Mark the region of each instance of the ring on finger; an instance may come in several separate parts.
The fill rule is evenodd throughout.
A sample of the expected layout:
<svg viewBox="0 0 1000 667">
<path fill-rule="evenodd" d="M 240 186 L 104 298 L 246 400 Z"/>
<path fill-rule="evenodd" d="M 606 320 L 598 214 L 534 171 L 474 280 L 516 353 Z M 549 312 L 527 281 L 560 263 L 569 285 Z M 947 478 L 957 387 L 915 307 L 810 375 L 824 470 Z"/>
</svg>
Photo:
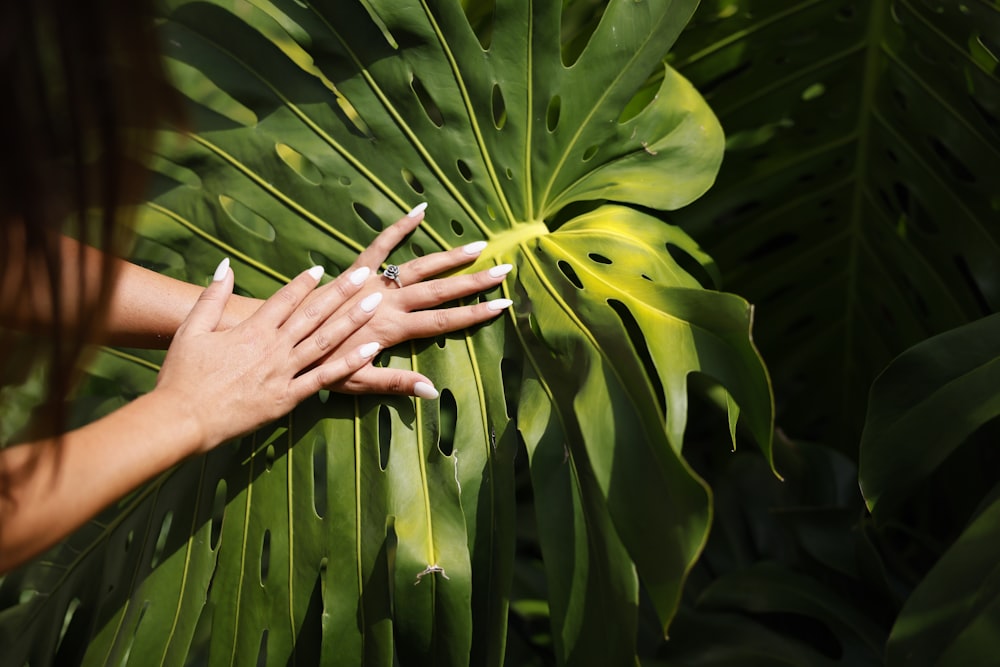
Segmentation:
<svg viewBox="0 0 1000 667">
<path fill-rule="evenodd" d="M 399 288 L 403 288 L 400 278 L 400 267 L 390 263 L 383 272 L 381 276 L 396 283 Z"/>
</svg>

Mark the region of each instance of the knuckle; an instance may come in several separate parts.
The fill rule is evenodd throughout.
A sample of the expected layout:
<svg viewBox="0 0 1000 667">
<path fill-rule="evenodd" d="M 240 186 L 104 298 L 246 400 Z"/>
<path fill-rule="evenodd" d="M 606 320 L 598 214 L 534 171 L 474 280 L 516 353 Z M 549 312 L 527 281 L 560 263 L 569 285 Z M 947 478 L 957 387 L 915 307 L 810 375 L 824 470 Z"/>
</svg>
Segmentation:
<svg viewBox="0 0 1000 667">
<path fill-rule="evenodd" d="M 312 320 L 320 318 L 322 314 L 315 304 L 307 304 L 303 310 L 303 313 L 305 317 Z"/>
<path fill-rule="evenodd" d="M 446 331 L 450 329 L 452 320 L 447 310 L 441 309 L 433 310 L 432 320 L 435 327 L 440 331 Z"/>
<path fill-rule="evenodd" d="M 395 372 L 388 378 L 387 389 L 392 393 L 405 393 L 405 376 L 400 372 Z"/>
<path fill-rule="evenodd" d="M 313 339 L 316 346 L 319 350 L 324 351 L 328 350 L 331 346 L 331 342 L 329 338 L 326 333 L 322 331 L 317 331 L 314 335 Z"/>
</svg>

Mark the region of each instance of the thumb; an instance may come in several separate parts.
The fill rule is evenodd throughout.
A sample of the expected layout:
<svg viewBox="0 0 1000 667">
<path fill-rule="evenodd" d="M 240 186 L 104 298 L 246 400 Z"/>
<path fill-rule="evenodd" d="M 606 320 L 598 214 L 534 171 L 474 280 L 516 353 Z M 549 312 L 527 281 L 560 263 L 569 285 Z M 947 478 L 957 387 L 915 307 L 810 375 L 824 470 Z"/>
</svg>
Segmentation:
<svg viewBox="0 0 1000 667">
<path fill-rule="evenodd" d="M 224 258 L 217 267 L 210 285 L 203 291 L 198 300 L 192 308 L 180 329 L 190 333 L 207 333 L 215 330 L 221 322 L 227 302 L 232 294 L 234 283 L 233 273 L 230 269 L 230 262 L 228 258 Z"/>
</svg>

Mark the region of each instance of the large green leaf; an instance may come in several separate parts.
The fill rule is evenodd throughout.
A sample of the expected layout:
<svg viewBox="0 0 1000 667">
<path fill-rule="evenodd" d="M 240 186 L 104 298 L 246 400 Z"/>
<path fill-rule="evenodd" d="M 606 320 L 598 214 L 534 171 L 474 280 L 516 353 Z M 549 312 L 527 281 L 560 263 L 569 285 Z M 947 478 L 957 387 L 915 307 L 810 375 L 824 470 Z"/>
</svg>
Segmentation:
<svg viewBox="0 0 1000 667">
<path fill-rule="evenodd" d="M 672 216 L 717 259 L 728 288 L 748 297 L 758 307 L 756 338 L 774 379 L 779 423 L 791 435 L 836 443 L 853 455 L 861 431 L 868 386 L 891 358 L 923 339 L 994 312 L 1000 305 L 1000 253 L 996 175 L 1000 169 L 1000 42 L 1000 6 L 988 0 L 794 0 L 783 2 L 704 0 L 668 60 L 699 88 L 727 132 L 727 153 L 716 185 L 702 200 Z"/>
<path fill-rule="evenodd" d="M 1000 617 L 1000 501 L 994 498 L 968 527 L 913 592 L 902 609 L 887 643 L 886 666 L 950 665 L 989 665 L 996 661 L 996 630 Z"/>
<path fill-rule="evenodd" d="M 473 27 L 458 2 L 184 2 L 169 2 L 161 23 L 168 64 L 191 105 L 191 137 L 164 133 L 151 200 L 139 225 L 138 259 L 179 277 L 201 282 L 222 255 L 232 256 L 239 290 L 264 297 L 301 268 L 317 261 L 336 274 L 389 222 L 423 199 L 431 202 L 426 223 L 392 256 L 395 262 L 480 239 L 491 241 L 478 266 L 509 261 L 515 268 L 502 293 L 516 300 L 512 315 L 484 327 L 390 350 L 380 362 L 424 371 L 443 392 L 439 402 L 318 397 L 273 426 L 173 471 L 70 540 L 64 551 L 4 584 L 9 591 L 36 590 L 43 594 L 9 612 L 4 628 L 14 660 L 46 664 L 56 650 L 89 663 L 267 663 L 493 665 L 503 662 L 514 540 L 514 458 L 522 441 L 530 460 L 559 663 L 619 665 L 633 660 L 640 580 L 664 629 L 674 614 L 686 574 L 704 546 L 711 516 L 710 491 L 682 458 L 690 375 L 702 375 L 725 388 L 770 462 L 771 406 L 769 380 L 750 338 L 751 308 L 738 297 L 705 289 L 689 272 L 710 277 L 712 263 L 684 233 L 647 213 L 686 205 L 711 186 L 722 154 L 722 133 L 704 99 L 662 59 L 694 9 L 694 0 L 611 1 L 592 32 L 575 33 L 576 59 L 562 62 L 561 4 L 502 0 Z M 124 376 L 148 388 L 157 358 L 107 353 L 93 367 L 101 390 Z M 62 642 L 45 642 L 69 609 L 74 611 Z M 635 95 L 654 70 L 662 72 L 655 94 Z"/>
<path fill-rule="evenodd" d="M 973 433 L 1000 413 L 1000 315 L 994 315 L 932 338 L 911 348 L 894 360 L 873 385 L 861 444 L 859 480 L 869 508 L 878 519 L 889 516 L 914 490 L 918 483 L 936 470 Z"/>
</svg>

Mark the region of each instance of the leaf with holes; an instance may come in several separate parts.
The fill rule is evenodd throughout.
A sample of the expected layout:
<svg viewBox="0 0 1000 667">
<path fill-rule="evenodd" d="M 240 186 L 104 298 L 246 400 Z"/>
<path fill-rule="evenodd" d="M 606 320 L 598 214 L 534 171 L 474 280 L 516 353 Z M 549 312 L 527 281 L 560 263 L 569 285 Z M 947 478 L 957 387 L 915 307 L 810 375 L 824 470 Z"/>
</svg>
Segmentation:
<svg viewBox="0 0 1000 667">
<path fill-rule="evenodd" d="M 393 263 L 481 239 L 491 243 L 474 269 L 506 261 L 516 267 L 499 293 L 515 300 L 512 314 L 481 328 L 390 349 L 384 363 L 426 372 L 443 392 L 439 402 L 333 396 L 312 400 L 272 427 L 177 470 L 132 500 L 98 535 L 84 560 L 59 562 L 76 574 L 127 560 L 117 595 L 100 607 L 94 593 L 85 593 L 58 650 L 82 652 L 90 664 L 156 655 L 171 663 L 203 655 L 211 664 L 267 663 L 497 665 L 503 662 L 514 547 L 514 467 L 521 441 L 528 452 L 547 571 L 557 660 L 577 664 L 627 664 L 634 656 L 640 580 L 666 627 L 674 613 L 686 573 L 706 542 L 711 494 L 682 456 L 690 376 L 700 374 L 723 386 L 739 406 L 749 431 L 770 459 L 770 382 L 750 339 L 751 309 L 743 299 L 711 290 L 714 265 L 686 235 L 645 212 L 684 206 L 711 186 L 722 155 L 722 130 L 700 95 L 661 60 L 697 4 L 694 0 L 612 1 L 590 31 L 573 30 L 574 58 L 563 62 L 561 4 L 498 0 L 492 13 L 454 1 L 270 2 L 168 2 L 161 25 L 168 63 L 180 91 L 191 101 L 191 137 L 165 133 L 154 165 L 157 177 L 140 227 L 136 257 L 177 276 L 201 281 L 223 254 L 232 257 L 239 290 L 264 297 L 303 266 L 320 262 L 332 275 L 344 269 L 381 228 L 421 199 L 430 202 L 426 221 L 392 256 Z M 34 632 L 65 613 L 69 591 L 38 603 Z M 653 70 L 663 71 L 658 88 L 641 87 Z M 120 363 L 122 356 L 105 355 L 94 370 Z M 75 592 L 75 578 L 56 587 Z"/>
</svg>

